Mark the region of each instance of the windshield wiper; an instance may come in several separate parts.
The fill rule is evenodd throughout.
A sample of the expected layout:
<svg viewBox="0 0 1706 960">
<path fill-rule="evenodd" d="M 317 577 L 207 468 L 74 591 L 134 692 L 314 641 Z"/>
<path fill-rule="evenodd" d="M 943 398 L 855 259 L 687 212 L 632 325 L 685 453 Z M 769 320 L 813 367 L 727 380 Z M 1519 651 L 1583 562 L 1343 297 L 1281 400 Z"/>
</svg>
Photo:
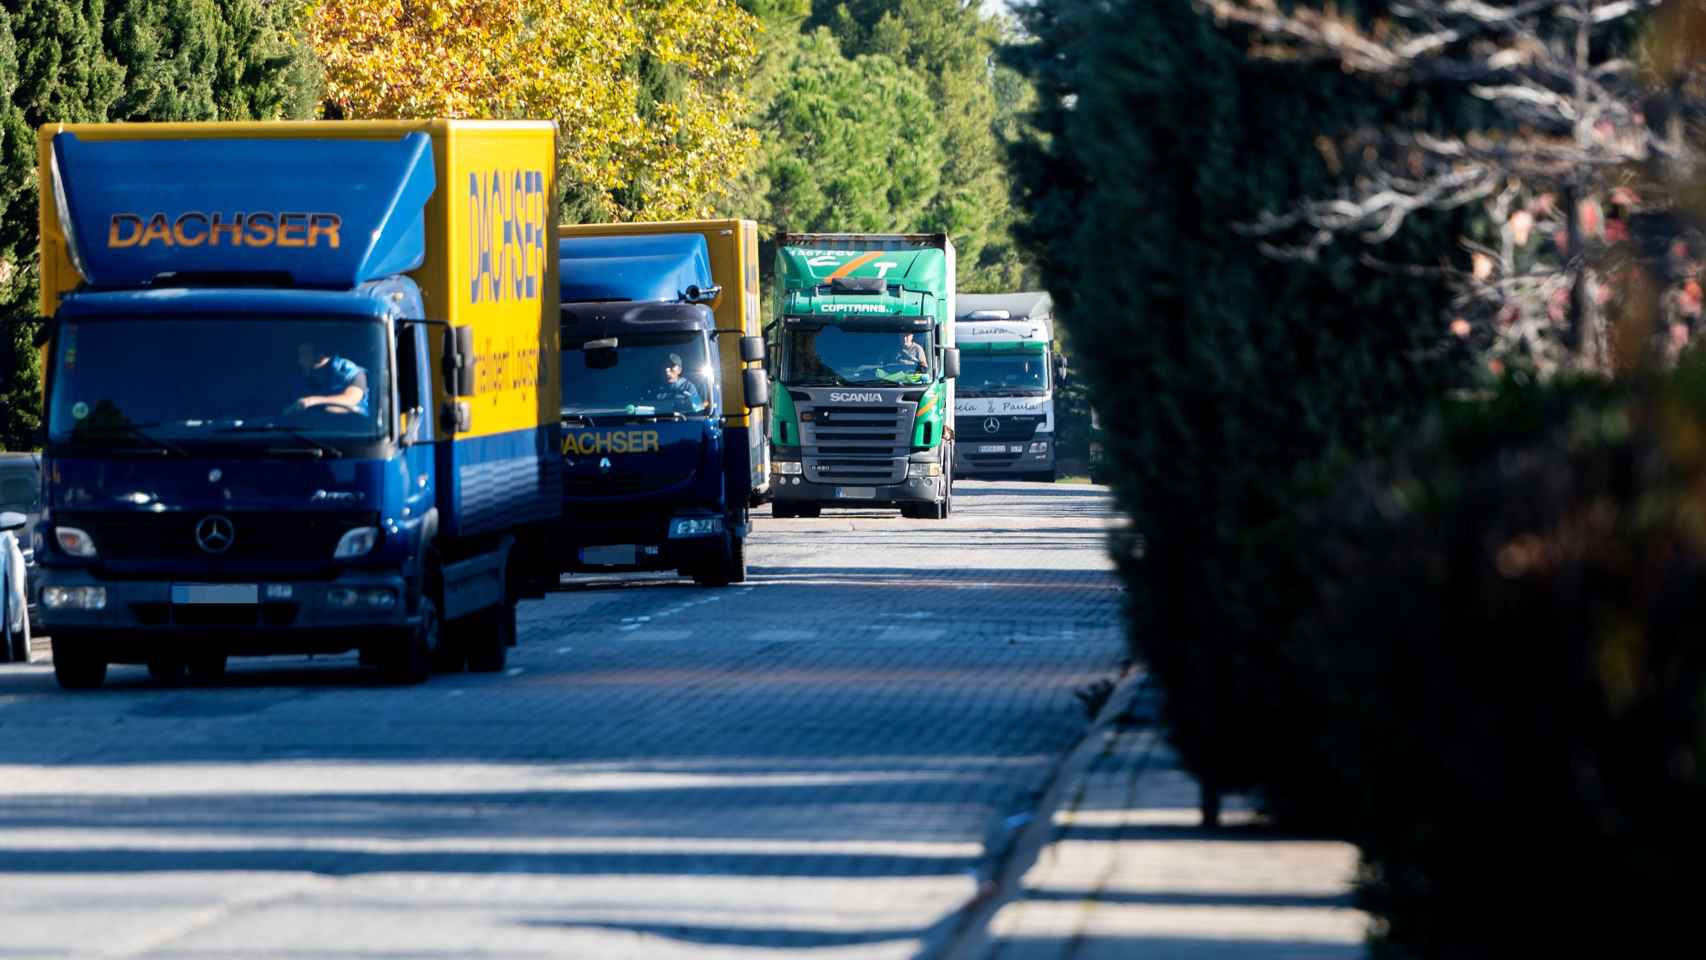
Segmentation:
<svg viewBox="0 0 1706 960">
<path fill-rule="evenodd" d="M 220 433 L 248 433 L 277 432 L 284 433 L 314 449 L 322 457 L 341 458 L 345 454 L 337 448 L 318 440 L 298 429 L 270 422 L 258 424 L 246 424 L 221 428 L 213 432 Z"/>
<path fill-rule="evenodd" d="M 147 428 L 160 426 L 159 421 L 139 424 L 129 423 L 118 424 L 94 430 L 86 429 L 73 432 L 72 439 L 85 438 L 127 436 L 142 440 L 161 452 L 187 458 L 189 453 L 180 446 L 159 438 L 148 432 Z"/>
<path fill-rule="evenodd" d="M 818 377 L 791 381 L 792 385 L 805 387 L 822 386 L 850 386 L 849 382 L 838 376 L 831 378 Z"/>
</svg>

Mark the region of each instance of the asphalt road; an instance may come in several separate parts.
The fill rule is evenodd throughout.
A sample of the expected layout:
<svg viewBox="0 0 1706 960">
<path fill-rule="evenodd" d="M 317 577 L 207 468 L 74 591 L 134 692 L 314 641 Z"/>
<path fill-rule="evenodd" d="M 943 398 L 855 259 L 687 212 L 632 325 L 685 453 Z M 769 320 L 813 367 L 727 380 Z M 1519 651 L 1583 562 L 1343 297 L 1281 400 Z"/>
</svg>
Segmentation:
<svg viewBox="0 0 1706 960">
<path fill-rule="evenodd" d="M 667 578 L 589 578 L 521 608 L 521 638 L 506 675 L 444 675 L 416 688 L 387 688 L 350 658 L 239 659 L 219 686 L 160 688 L 138 667 L 113 667 L 105 691 L 71 695 L 56 689 L 44 648 L 32 665 L 0 665 L 0 957 L 269 958 L 913 956 L 937 943 L 1086 725 L 1075 691 L 1119 670 L 1118 590 L 1103 548 L 1109 505 L 1101 487 L 960 482 L 952 520 L 908 521 L 886 512 L 828 513 L 820 520 L 757 520 L 746 584 L 715 591 Z"/>
</svg>

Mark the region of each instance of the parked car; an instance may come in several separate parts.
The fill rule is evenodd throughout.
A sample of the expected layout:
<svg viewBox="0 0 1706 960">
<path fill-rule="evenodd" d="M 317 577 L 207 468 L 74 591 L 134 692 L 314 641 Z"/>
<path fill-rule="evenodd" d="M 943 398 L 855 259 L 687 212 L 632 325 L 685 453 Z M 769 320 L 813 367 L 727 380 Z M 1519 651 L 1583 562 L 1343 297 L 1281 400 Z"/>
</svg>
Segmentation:
<svg viewBox="0 0 1706 960">
<path fill-rule="evenodd" d="M 25 516 L 24 526 L 11 532 L 22 560 L 25 606 L 32 620 L 37 614 L 36 605 L 39 593 L 39 569 L 34 562 L 33 531 L 40 518 L 41 464 L 40 455 L 33 453 L 0 453 L 0 512 L 15 512 Z"/>
<path fill-rule="evenodd" d="M 0 660 L 28 662 L 30 650 L 30 626 L 27 606 L 25 563 L 15 535 L 27 523 L 24 514 L 13 511 L 0 511 Z"/>
</svg>

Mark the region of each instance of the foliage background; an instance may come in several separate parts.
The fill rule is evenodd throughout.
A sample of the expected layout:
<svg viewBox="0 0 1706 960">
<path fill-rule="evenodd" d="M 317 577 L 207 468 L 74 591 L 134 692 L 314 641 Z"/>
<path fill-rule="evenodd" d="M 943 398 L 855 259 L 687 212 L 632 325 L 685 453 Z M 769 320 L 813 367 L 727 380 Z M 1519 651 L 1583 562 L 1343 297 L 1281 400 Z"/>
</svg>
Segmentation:
<svg viewBox="0 0 1706 960">
<path fill-rule="evenodd" d="M 0 15 L 0 315 L 0 448 L 33 448 L 40 382 L 29 322 L 34 315 L 36 219 L 34 128 L 48 122 L 436 116 L 547 117 L 559 122 L 563 219 L 570 222 L 748 216 L 773 229 L 947 232 L 958 246 L 962 290 L 1009 290 L 1036 285 L 1035 273 L 1008 234 L 1015 221 L 1001 144 L 1015 137 L 1029 84 L 992 56 L 1012 27 L 964 0 L 626 0 L 7 0 Z"/>
</svg>

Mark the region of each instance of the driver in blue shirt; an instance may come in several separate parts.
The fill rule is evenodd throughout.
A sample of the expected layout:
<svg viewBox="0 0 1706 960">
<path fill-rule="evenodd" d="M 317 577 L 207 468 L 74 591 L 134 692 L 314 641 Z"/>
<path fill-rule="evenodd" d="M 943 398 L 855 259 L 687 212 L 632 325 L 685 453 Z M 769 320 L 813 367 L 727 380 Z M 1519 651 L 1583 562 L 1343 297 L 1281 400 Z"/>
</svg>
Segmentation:
<svg viewBox="0 0 1706 960">
<path fill-rule="evenodd" d="M 310 340 L 297 345 L 298 360 L 301 370 L 300 395 L 290 408 L 290 412 L 316 407 L 328 407 L 330 412 L 343 413 L 351 411 L 364 416 L 369 413 L 367 372 L 363 367 L 347 359 L 322 350 Z"/>
<path fill-rule="evenodd" d="M 665 383 L 658 387 L 662 399 L 674 401 L 679 412 L 696 412 L 702 407 L 702 401 L 699 392 L 691 380 L 683 376 L 682 359 L 679 354 L 671 352 L 667 357 L 664 371 Z"/>
</svg>

